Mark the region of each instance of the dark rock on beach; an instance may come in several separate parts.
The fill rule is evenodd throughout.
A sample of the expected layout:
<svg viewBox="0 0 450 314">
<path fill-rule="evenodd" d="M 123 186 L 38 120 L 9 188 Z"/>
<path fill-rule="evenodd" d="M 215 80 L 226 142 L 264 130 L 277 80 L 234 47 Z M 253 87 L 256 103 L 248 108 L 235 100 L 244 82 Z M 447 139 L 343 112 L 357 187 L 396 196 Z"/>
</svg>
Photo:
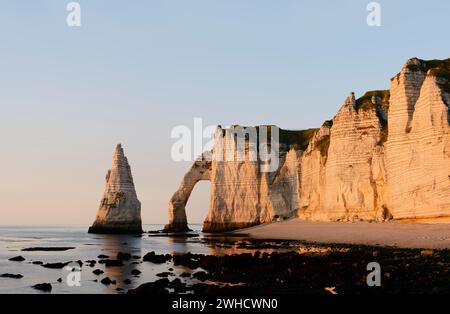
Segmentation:
<svg viewBox="0 0 450 314">
<path fill-rule="evenodd" d="M 98 261 L 99 264 L 104 264 L 106 268 L 107 267 L 123 266 L 122 260 L 121 260 L 103 259 Z"/>
<path fill-rule="evenodd" d="M 116 284 L 116 281 L 115 280 L 111 280 L 109 277 L 105 277 L 105 278 L 101 280 L 101 283 L 105 285 Z"/>
<path fill-rule="evenodd" d="M 31 287 L 35 288 L 33 289 L 39 290 L 45 292 L 50 292 L 52 289 L 52 285 L 49 283 L 39 283 L 41 284 L 37 284 Z"/>
<path fill-rule="evenodd" d="M 97 258 L 102 259 L 107 259 L 110 257 L 107 255 L 101 254 L 97 256 L 99 257 Z"/>
<path fill-rule="evenodd" d="M 32 261 L 32 264 L 37 265 L 41 265 L 44 263 L 41 261 Z"/>
<path fill-rule="evenodd" d="M 131 257 L 132 257 L 130 253 L 127 253 L 119 252 L 117 255 L 116 259 L 119 260 L 127 261 L 131 259 Z"/>
<path fill-rule="evenodd" d="M 19 279 L 23 278 L 23 275 L 19 274 L 14 274 L 6 273 L 1 275 L 0 276 L 0 277 L 5 278 Z"/>
<path fill-rule="evenodd" d="M 138 269 L 133 269 L 131 272 L 131 274 L 136 276 L 141 274 L 141 271 L 137 270 Z"/>
<path fill-rule="evenodd" d="M 93 271 L 93 274 L 98 275 L 100 275 L 104 273 L 104 271 L 100 269 L 97 269 Z"/>
<path fill-rule="evenodd" d="M 118 267 L 123 266 L 123 264 L 121 260 L 106 260 L 104 264 L 105 264 L 105 267 Z"/>
<path fill-rule="evenodd" d="M 56 263 L 48 263 L 41 265 L 42 267 L 52 269 L 61 269 L 65 267 L 66 266 L 72 262 L 60 263 L 62 262 L 58 262 Z"/>
<path fill-rule="evenodd" d="M 160 279 L 156 281 L 143 284 L 138 287 L 137 288 L 128 290 L 128 294 L 145 294 L 160 295 L 164 295 L 168 294 L 168 290 L 166 290 L 167 285 L 171 282 L 167 279 Z"/>
<path fill-rule="evenodd" d="M 93 267 L 95 267 L 96 263 L 96 261 L 94 260 L 88 260 L 85 262 L 89 265 L 88 266 L 92 268 Z"/>
<path fill-rule="evenodd" d="M 173 262 L 175 266 L 185 266 L 192 269 L 196 269 L 196 268 L 200 267 L 200 262 L 199 264 L 200 257 L 205 258 L 205 255 L 195 254 L 189 252 L 185 254 L 178 254 L 173 256 Z"/>
<path fill-rule="evenodd" d="M 162 255 L 158 255 L 153 251 L 148 253 L 143 257 L 143 261 L 146 261 L 151 262 L 155 264 L 162 264 L 168 261 L 172 260 L 172 256 L 169 254 Z"/>
<path fill-rule="evenodd" d="M 176 278 L 167 285 L 169 288 L 174 289 L 174 292 L 177 293 L 183 293 L 187 292 L 187 288 L 185 283 L 184 283 L 178 278 Z"/>
<path fill-rule="evenodd" d="M 178 286 L 182 284 L 182 281 L 178 278 L 176 278 L 168 284 L 168 287 L 172 288 Z"/>
<path fill-rule="evenodd" d="M 25 260 L 26 259 L 21 256 L 15 256 L 17 257 L 10 258 L 9 261 L 18 261 L 20 262 Z"/>
<path fill-rule="evenodd" d="M 207 276 L 206 272 L 202 271 L 201 271 L 194 273 L 192 276 L 192 277 L 201 281 L 205 281 L 207 280 Z"/>
<path fill-rule="evenodd" d="M 254 254 L 248 253 L 227 255 L 179 254 L 174 255 L 172 260 L 174 265 L 196 270 L 203 269 L 194 273 L 193 277 L 199 280 L 209 282 L 185 286 L 179 282 L 158 281 L 144 284 L 128 293 L 165 293 L 171 289 L 169 293 L 193 293 L 198 295 L 241 294 L 261 295 L 274 294 L 335 294 L 394 294 L 405 293 L 446 294 L 450 293 L 450 250 L 440 250 L 428 251 L 417 249 L 407 249 L 345 245 L 309 244 L 297 241 L 292 243 L 271 241 L 247 240 L 245 245 L 251 245 L 257 250 Z M 365 281 L 368 275 L 367 264 L 376 260 L 382 267 L 382 287 L 369 287 Z M 274 247 L 278 246 L 280 250 L 265 252 L 258 248 L 259 245 Z M 183 272 L 180 277 L 188 277 L 190 272 Z M 158 255 L 152 254 L 152 260 Z"/>
<path fill-rule="evenodd" d="M 73 249 L 75 249 L 75 247 L 31 247 L 29 248 L 25 248 L 21 250 L 23 251 L 65 251 Z"/>
<path fill-rule="evenodd" d="M 156 276 L 164 278 L 166 278 L 170 276 L 173 276 L 174 274 L 170 272 L 162 272 L 157 274 L 156 275 Z"/>
</svg>

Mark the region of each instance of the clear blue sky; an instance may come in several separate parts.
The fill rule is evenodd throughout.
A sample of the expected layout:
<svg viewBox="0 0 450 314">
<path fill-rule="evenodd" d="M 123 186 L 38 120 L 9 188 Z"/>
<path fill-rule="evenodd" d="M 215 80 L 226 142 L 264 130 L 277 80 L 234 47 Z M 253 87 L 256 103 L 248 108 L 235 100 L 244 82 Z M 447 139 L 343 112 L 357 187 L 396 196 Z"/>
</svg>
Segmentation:
<svg viewBox="0 0 450 314">
<path fill-rule="evenodd" d="M 105 172 L 110 167 L 114 144 L 122 142 L 131 164 L 146 224 L 167 222 L 167 204 L 189 163 L 175 163 L 170 159 L 171 129 L 180 124 L 192 126 L 194 117 L 202 117 L 206 124 L 276 124 L 283 128 L 300 129 L 319 126 L 334 115 L 351 90 L 358 96 L 367 90 L 389 88 L 389 80 L 410 56 L 426 59 L 450 57 L 449 24 L 450 2 L 445 0 L 424 1 L 378 1 L 382 8 L 382 26 L 373 28 L 366 25 L 367 1 L 235 0 L 172 0 L 124 1 L 80 0 L 82 27 L 70 29 L 66 24 L 66 0 L 0 0 L 0 138 L 1 142 L 0 223 L 89 223 L 94 219 L 103 189 Z M 188 206 L 188 218 L 193 222 L 200 222 L 206 214 L 209 200 L 207 184 L 201 184 Z"/>
</svg>

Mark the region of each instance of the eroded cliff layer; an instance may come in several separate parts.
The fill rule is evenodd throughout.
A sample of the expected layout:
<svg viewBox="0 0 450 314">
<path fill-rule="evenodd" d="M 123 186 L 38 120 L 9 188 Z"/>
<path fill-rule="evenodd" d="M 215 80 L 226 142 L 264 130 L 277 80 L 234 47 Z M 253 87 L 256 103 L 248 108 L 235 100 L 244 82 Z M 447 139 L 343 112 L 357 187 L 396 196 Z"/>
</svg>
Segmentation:
<svg viewBox="0 0 450 314">
<path fill-rule="evenodd" d="M 204 223 L 204 231 L 221 231 L 244 227 L 297 215 L 304 219 L 332 221 L 366 220 L 383 221 L 390 219 L 417 219 L 450 217 L 450 59 L 426 61 L 412 58 L 405 64 L 400 73 L 391 80 L 390 90 L 368 92 L 357 100 L 352 92 L 333 119 L 325 122 L 321 128 L 302 131 L 292 131 L 280 130 L 279 142 L 280 146 L 278 168 L 269 172 L 260 171 L 263 160 L 252 158 L 248 148 L 252 143 L 247 141 L 245 159 L 228 161 L 218 160 L 198 161 L 185 177 L 179 189 L 172 198 L 169 207 L 170 220 L 174 230 L 187 228 L 185 205 L 195 183 L 199 180 L 211 180 L 211 199 L 209 213 Z M 228 132 L 237 133 L 236 127 L 232 127 Z M 211 153 L 214 158 L 216 146 Z M 223 129 L 218 132 L 223 135 Z"/>
<path fill-rule="evenodd" d="M 141 204 L 137 197 L 130 166 L 120 143 L 115 148 L 111 170 L 107 171 L 105 189 L 96 218 L 93 224 L 89 229 L 89 233 L 130 234 L 138 234 L 142 233 L 141 213 Z"/>
</svg>

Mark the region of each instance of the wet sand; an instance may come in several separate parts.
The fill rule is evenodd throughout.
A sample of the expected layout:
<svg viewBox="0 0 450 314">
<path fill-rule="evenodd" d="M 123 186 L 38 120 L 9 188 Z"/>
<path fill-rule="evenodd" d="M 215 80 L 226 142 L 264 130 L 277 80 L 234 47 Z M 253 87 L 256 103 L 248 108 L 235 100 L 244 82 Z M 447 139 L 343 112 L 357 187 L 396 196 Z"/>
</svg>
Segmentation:
<svg viewBox="0 0 450 314">
<path fill-rule="evenodd" d="M 394 221 L 385 223 L 351 222 L 323 222 L 303 221 L 299 219 L 292 219 L 281 222 L 276 222 L 235 231 L 236 234 L 246 234 L 255 239 L 267 239 L 298 240 L 316 243 L 371 245 L 390 246 L 402 248 L 415 248 L 450 249 L 450 224 L 403 223 Z"/>
</svg>

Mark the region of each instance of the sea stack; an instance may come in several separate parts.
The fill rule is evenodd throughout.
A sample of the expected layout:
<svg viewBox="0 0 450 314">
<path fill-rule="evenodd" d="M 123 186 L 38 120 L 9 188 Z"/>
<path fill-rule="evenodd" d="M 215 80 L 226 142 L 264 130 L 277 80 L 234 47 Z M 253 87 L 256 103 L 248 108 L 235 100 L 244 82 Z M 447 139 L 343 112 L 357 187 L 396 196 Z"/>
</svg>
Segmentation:
<svg viewBox="0 0 450 314">
<path fill-rule="evenodd" d="M 88 233 L 107 234 L 138 234 L 142 233 L 141 210 L 141 204 L 137 197 L 130 166 L 120 143 L 115 148 L 111 170 L 108 170 L 106 177 L 105 189 L 95 221 L 89 229 Z"/>
</svg>

